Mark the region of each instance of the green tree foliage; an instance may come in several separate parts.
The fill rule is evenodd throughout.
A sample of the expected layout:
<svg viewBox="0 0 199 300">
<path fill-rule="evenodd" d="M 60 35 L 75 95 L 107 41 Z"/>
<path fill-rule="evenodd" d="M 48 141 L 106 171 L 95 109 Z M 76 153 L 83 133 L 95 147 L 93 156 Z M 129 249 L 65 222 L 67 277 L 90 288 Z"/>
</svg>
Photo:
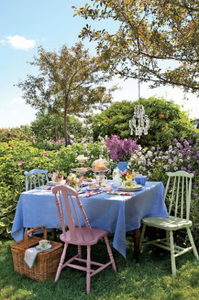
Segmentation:
<svg viewBox="0 0 199 300">
<path fill-rule="evenodd" d="M 59 151 L 55 150 L 49 151 L 41 150 L 36 147 L 33 147 L 30 142 L 11 140 L 8 143 L 0 143 L 0 217 L 0 235 L 8 236 L 10 234 L 16 208 L 20 194 L 25 191 L 25 180 L 24 171 L 28 171 L 32 169 L 47 169 L 51 173 L 55 172 L 56 170 L 63 171 L 67 177 L 72 170 L 72 168 L 79 167 L 79 164 L 76 158 L 79 154 L 91 157 L 84 165 L 91 167 L 94 160 L 99 158 L 99 155 L 103 155 L 107 158 L 107 148 L 101 142 L 87 144 L 79 143 L 73 144 L 67 147 L 62 147 Z"/>
<path fill-rule="evenodd" d="M 63 117 L 59 115 L 56 115 L 48 113 L 43 113 L 39 112 L 35 121 L 31 122 L 31 129 L 39 141 L 44 140 L 56 140 L 64 138 L 64 136 Z M 83 136 L 84 130 L 83 125 L 81 121 L 78 119 L 72 116 L 67 115 L 67 120 L 68 136 L 73 135 L 75 139 L 79 139 L 82 134 Z"/>
<path fill-rule="evenodd" d="M 85 6 L 78 9 L 74 6 L 72 7 L 78 15 L 86 19 L 98 20 L 111 19 L 117 22 L 118 28 L 114 34 L 110 26 L 108 30 L 100 30 L 94 29 L 88 24 L 82 29 L 80 37 L 89 37 L 91 41 L 97 42 L 97 48 L 99 53 L 103 56 L 106 69 L 115 74 L 119 74 L 123 78 L 138 78 L 137 68 L 140 64 L 140 78 L 142 82 L 150 82 L 152 87 L 157 87 L 161 85 L 169 85 L 182 88 L 186 92 L 191 92 L 199 95 L 199 84 L 198 80 L 199 70 L 199 0 L 96 0 L 92 0 L 92 5 L 85 4 Z"/>
<path fill-rule="evenodd" d="M 180 137 L 188 138 L 192 136 L 191 131 L 197 131 L 193 125 L 189 121 L 189 119 L 185 113 L 180 110 L 179 106 L 172 101 L 167 101 L 164 99 L 160 99 L 153 97 L 146 99 L 141 99 L 141 104 L 144 105 L 146 115 L 150 118 L 151 124 L 148 135 L 142 135 L 138 142 L 144 147 L 155 146 L 159 146 L 163 149 L 167 149 L 168 145 L 172 142 L 174 138 L 180 139 Z M 99 135 L 104 137 L 106 135 L 111 136 L 111 134 L 118 135 L 122 138 L 126 138 L 130 137 L 129 121 L 132 117 L 134 113 L 134 109 L 135 105 L 138 105 L 138 101 L 134 102 L 123 101 L 121 102 L 117 102 L 113 104 L 105 111 L 100 114 L 96 115 L 91 119 L 94 138 L 96 141 Z M 134 133 L 131 138 L 136 138 Z"/>
<path fill-rule="evenodd" d="M 30 64 L 39 68 L 40 73 L 38 76 L 28 75 L 26 81 L 21 81 L 16 85 L 24 91 L 22 98 L 25 99 L 27 104 L 29 104 L 36 109 L 43 112 L 47 109 L 50 114 L 63 115 L 64 121 L 63 127 L 64 131 L 65 144 L 67 145 L 68 136 L 67 117 L 69 115 L 80 115 L 91 108 L 97 108 L 99 104 L 103 104 L 104 106 L 111 102 L 111 91 L 115 89 L 115 88 L 108 90 L 100 83 L 107 81 L 110 76 L 103 74 L 100 63 L 100 57 L 90 57 L 88 51 L 84 49 L 82 43 L 76 43 L 74 47 L 69 48 L 65 45 L 61 48 L 59 52 L 53 51 L 47 51 L 41 47 L 38 48 L 38 57 L 34 57 L 34 62 L 30 63 Z"/>
<path fill-rule="evenodd" d="M 34 138 L 30 126 L 26 125 L 21 125 L 20 127 L 8 128 L 1 128 L 0 131 L 0 142 L 8 142 L 13 139 L 23 140 L 27 141 L 33 138 Z"/>
</svg>

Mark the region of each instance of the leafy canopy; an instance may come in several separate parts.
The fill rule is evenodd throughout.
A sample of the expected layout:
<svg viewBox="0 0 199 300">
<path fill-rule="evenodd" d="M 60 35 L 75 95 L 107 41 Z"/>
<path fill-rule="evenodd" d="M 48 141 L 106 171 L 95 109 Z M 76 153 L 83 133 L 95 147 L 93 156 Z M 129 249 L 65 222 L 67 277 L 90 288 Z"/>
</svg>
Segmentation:
<svg viewBox="0 0 199 300">
<path fill-rule="evenodd" d="M 150 87 L 153 88 L 163 85 L 177 86 L 181 88 L 186 92 L 192 92 L 199 96 L 199 84 L 198 80 L 199 68 L 199 0 L 155 0 L 151 1 L 147 0 L 91 0 L 92 5 L 85 4 L 85 6 L 81 8 L 72 7 L 78 15 L 86 19 L 98 20 L 111 19 L 117 22 L 119 26 L 115 33 L 111 34 L 109 30 L 100 30 L 94 29 L 88 24 L 83 28 L 80 35 L 82 38 L 89 37 L 91 41 L 96 41 L 98 52 L 103 56 L 104 64 L 109 71 L 115 74 L 119 74 L 123 78 L 137 78 L 138 74 L 137 70 L 138 64 L 140 67 L 140 78 L 142 82 L 150 82 Z"/>
<path fill-rule="evenodd" d="M 88 49 L 84 49 L 83 44 L 80 42 L 69 48 L 65 45 L 63 45 L 59 52 L 53 51 L 46 51 L 41 45 L 38 49 L 38 57 L 34 57 L 34 61 L 29 64 L 38 67 L 40 72 L 38 76 L 28 75 L 26 81 L 21 81 L 16 85 L 24 91 L 22 97 L 27 101 L 25 102 L 41 112 L 46 112 L 46 110 L 51 113 L 63 116 L 64 120 L 63 124 L 64 130 L 64 137 L 67 145 L 68 134 L 67 133 L 67 115 L 82 115 L 87 110 L 93 108 L 97 108 L 99 104 L 104 105 L 104 106 L 111 102 L 112 97 L 110 92 L 116 88 L 114 87 L 108 91 L 101 83 L 107 81 L 111 76 L 104 74 L 99 57 L 91 57 L 88 52 Z"/>
</svg>

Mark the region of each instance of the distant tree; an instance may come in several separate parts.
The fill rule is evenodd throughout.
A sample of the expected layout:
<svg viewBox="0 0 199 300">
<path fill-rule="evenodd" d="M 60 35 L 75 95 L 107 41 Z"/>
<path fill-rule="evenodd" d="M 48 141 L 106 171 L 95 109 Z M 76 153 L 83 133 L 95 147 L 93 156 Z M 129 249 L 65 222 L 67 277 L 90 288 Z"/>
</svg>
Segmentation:
<svg viewBox="0 0 199 300">
<path fill-rule="evenodd" d="M 98 23 L 92 22 L 96 29 L 92 26 L 87 24 L 82 30 L 80 37 L 88 37 L 90 41 L 97 43 L 97 50 L 104 58 L 104 64 L 109 72 L 120 75 L 123 78 L 138 78 L 137 66 L 140 66 L 140 78 L 142 82 L 149 82 L 153 88 L 163 85 L 169 85 L 182 88 L 186 92 L 192 92 L 199 96 L 199 83 L 198 79 L 199 73 L 199 0 L 139 0 L 92 0 L 91 5 L 87 3 L 81 8 L 72 7 L 76 13 L 86 19 L 101 21 L 105 19 L 112 19 L 117 25 L 115 33 L 111 25 L 109 28 L 97 30 Z"/>
<path fill-rule="evenodd" d="M 180 139 L 181 137 L 188 138 L 192 135 L 192 131 L 199 132 L 190 122 L 186 113 L 181 111 L 179 106 L 172 101 L 167 101 L 162 98 L 151 97 L 147 99 L 141 99 L 141 104 L 145 106 L 145 111 L 151 122 L 151 124 L 148 135 L 142 135 L 138 142 L 140 144 L 144 147 L 159 146 L 165 151 L 172 142 L 174 138 Z M 134 138 L 139 138 L 134 134 L 130 136 L 129 121 L 132 117 L 134 112 L 134 108 L 138 103 L 138 101 L 133 102 L 123 101 L 114 103 L 105 111 L 92 117 L 91 121 L 92 123 L 91 127 L 93 131 L 94 139 L 97 140 L 99 135 L 103 137 L 106 135 L 111 136 L 111 134 L 118 135 L 123 139 L 131 137 Z"/>
<path fill-rule="evenodd" d="M 64 137 L 64 130 L 63 121 L 64 119 L 62 115 L 56 115 L 47 113 L 39 112 L 38 114 L 37 112 L 36 120 L 34 120 L 31 124 L 31 129 L 33 133 L 34 133 L 38 140 L 54 140 L 63 139 Z M 72 116 L 67 115 L 67 120 L 68 136 L 73 135 L 76 139 L 80 138 L 84 131 L 82 122 L 78 119 Z"/>
<path fill-rule="evenodd" d="M 29 104 L 36 109 L 43 112 L 47 109 L 49 114 L 63 115 L 64 119 L 64 123 L 63 125 L 64 131 L 65 145 L 67 145 L 68 136 L 67 119 L 67 115 L 83 115 L 86 110 L 93 108 L 95 109 L 101 106 L 105 107 L 110 103 L 112 98 L 111 93 L 116 88 L 114 87 L 108 90 L 100 83 L 105 82 L 111 77 L 103 72 L 100 62 L 100 57 L 91 57 L 88 52 L 88 50 L 84 50 L 83 45 L 80 41 L 73 47 L 69 48 L 65 45 L 61 48 L 59 52 L 53 51 L 47 51 L 40 47 L 38 49 L 38 53 L 39 57 L 34 57 L 34 61 L 29 64 L 39 67 L 40 74 L 38 76 L 28 75 L 26 81 L 21 81 L 16 85 L 23 90 L 22 98 L 25 99 L 27 104 Z"/>
</svg>

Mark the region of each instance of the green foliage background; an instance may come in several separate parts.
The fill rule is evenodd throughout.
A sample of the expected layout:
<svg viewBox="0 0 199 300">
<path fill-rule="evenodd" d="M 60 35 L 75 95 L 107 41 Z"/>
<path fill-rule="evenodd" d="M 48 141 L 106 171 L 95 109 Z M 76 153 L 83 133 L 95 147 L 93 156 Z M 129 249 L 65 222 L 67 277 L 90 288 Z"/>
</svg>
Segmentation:
<svg viewBox="0 0 199 300">
<path fill-rule="evenodd" d="M 46 169 L 51 173 L 57 170 L 64 171 L 66 177 L 71 171 L 71 169 L 79 166 L 75 158 L 80 154 L 84 154 L 86 156 L 90 155 L 90 161 L 84 166 L 91 166 L 94 160 L 99 158 L 100 153 L 106 157 L 107 157 L 107 150 L 102 143 L 98 142 L 85 145 L 86 144 L 77 143 L 67 147 L 62 147 L 59 151 L 55 150 L 46 152 L 37 148 L 32 146 L 31 142 L 28 142 L 16 140 L 12 140 L 8 143 L 0 143 L 0 234 L 9 235 L 11 231 L 14 215 L 20 194 L 25 190 L 25 179 L 24 172 L 35 168 Z M 17 164 L 22 160 L 22 166 Z"/>
<path fill-rule="evenodd" d="M 172 101 L 167 101 L 162 98 L 151 97 L 147 99 L 141 99 L 141 104 L 144 105 L 146 115 L 150 118 L 151 125 L 147 136 L 143 135 L 139 140 L 139 144 L 145 147 L 156 146 L 160 146 L 162 150 L 165 150 L 174 138 L 179 138 L 183 136 L 184 138 L 188 139 L 192 136 L 191 132 L 196 129 L 190 122 L 186 113 L 181 111 L 179 106 Z M 113 103 L 106 111 L 94 116 L 91 120 L 94 138 L 96 141 L 99 135 L 103 137 L 106 135 L 111 136 L 111 134 L 118 135 L 122 138 L 126 138 L 130 137 L 129 121 L 132 117 L 134 113 L 134 107 L 138 105 L 138 101 L 131 103 L 133 102 L 125 101 Z M 134 140 L 138 136 L 131 135 Z"/>
</svg>

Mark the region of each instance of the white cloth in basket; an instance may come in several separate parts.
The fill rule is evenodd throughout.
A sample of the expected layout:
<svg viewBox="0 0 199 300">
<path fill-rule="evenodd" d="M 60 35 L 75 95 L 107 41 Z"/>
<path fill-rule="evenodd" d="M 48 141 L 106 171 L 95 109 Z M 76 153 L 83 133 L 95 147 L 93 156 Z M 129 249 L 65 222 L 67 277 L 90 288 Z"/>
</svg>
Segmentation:
<svg viewBox="0 0 199 300">
<path fill-rule="evenodd" d="M 30 267 L 28 268 L 32 268 L 34 265 L 34 263 L 36 259 L 37 255 L 40 252 L 38 251 L 37 251 L 35 247 L 34 247 L 27 249 L 25 252 L 25 254 L 24 259 L 27 264 Z"/>
</svg>

